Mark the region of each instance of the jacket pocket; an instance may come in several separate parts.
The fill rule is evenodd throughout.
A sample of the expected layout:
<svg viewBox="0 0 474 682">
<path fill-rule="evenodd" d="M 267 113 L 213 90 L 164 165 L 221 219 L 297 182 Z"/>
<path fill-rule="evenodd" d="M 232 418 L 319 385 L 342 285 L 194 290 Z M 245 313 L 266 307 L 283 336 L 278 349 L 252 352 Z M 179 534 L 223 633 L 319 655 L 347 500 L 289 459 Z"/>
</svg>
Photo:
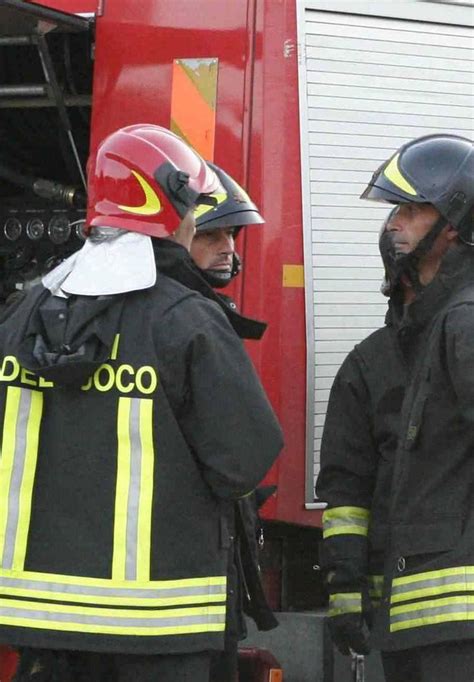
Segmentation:
<svg viewBox="0 0 474 682">
<path fill-rule="evenodd" d="M 422 555 L 453 550 L 458 544 L 460 540 L 462 531 L 462 517 L 458 516 L 444 517 L 442 518 L 434 518 L 430 521 L 411 524 L 406 523 L 401 523 L 393 527 L 392 532 L 393 546 L 399 554 L 405 556 Z"/>
</svg>

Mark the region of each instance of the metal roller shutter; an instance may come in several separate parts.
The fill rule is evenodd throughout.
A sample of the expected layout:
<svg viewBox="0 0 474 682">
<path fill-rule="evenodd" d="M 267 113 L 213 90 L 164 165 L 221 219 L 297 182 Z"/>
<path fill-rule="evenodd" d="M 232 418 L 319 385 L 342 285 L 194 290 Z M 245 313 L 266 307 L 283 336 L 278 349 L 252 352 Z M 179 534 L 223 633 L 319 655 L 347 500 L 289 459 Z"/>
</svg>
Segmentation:
<svg viewBox="0 0 474 682">
<path fill-rule="evenodd" d="M 450 132 L 474 138 L 474 36 L 472 28 L 468 26 L 308 9 L 307 4 L 300 14 L 301 53 L 300 93 L 305 234 L 305 263 L 308 346 L 308 453 L 307 502 L 312 502 L 314 479 L 319 469 L 319 449 L 330 388 L 340 363 L 356 343 L 383 324 L 386 302 L 379 290 L 382 272 L 378 250 L 378 232 L 388 208 L 358 200 L 374 169 L 405 141 L 428 133 Z M 421 6 L 433 3 L 408 3 Z"/>
</svg>

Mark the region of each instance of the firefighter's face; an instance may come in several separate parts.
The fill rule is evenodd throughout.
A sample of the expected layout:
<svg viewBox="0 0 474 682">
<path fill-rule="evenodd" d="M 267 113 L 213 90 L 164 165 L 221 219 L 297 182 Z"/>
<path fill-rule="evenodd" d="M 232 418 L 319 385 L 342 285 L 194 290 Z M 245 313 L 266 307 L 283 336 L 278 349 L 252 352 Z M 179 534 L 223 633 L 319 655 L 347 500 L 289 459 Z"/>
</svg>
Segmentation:
<svg viewBox="0 0 474 682">
<path fill-rule="evenodd" d="M 440 216 L 439 212 L 431 204 L 417 203 L 401 203 L 391 214 L 386 228 L 389 234 L 395 250 L 396 254 L 405 255 L 412 252 L 420 241 L 428 234 Z"/>
<path fill-rule="evenodd" d="M 190 252 L 192 259 L 201 270 L 221 270 L 225 272 L 231 272 L 233 256 L 235 248 L 234 239 L 234 234 L 235 228 L 222 228 L 196 233 L 192 242 Z"/>
</svg>

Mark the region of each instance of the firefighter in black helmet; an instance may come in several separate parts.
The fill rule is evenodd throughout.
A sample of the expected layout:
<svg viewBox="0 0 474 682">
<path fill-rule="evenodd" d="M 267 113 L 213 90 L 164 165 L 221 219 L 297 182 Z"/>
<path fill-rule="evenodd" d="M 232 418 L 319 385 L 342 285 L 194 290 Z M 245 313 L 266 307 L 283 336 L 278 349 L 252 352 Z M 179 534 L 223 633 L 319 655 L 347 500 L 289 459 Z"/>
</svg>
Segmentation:
<svg viewBox="0 0 474 682">
<path fill-rule="evenodd" d="M 474 242 L 474 230 L 472 212 L 474 191 L 473 180 L 474 154 L 472 141 L 455 135 L 429 135 L 405 144 L 376 171 L 361 198 L 398 205 L 398 213 L 409 216 L 410 230 L 417 232 L 410 236 L 403 234 L 399 237 L 393 236 L 393 247 L 400 271 L 409 281 L 416 293 L 423 285 L 421 270 L 426 268 L 426 262 L 435 259 L 448 226 L 452 228 L 461 242 L 472 246 Z M 419 218 L 422 212 L 427 221 L 422 223 Z M 397 227 L 388 229 L 392 233 L 397 231 Z M 394 217 L 393 226 L 400 222 Z M 410 216 L 419 216 L 415 222 Z"/>
<path fill-rule="evenodd" d="M 382 605 L 383 615 L 373 633 L 373 644 L 386 652 L 386 675 L 389 680 L 418 680 L 434 682 L 451 678 L 459 682 L 472 682 L 474 670 L 474 621 L 472 617 L 472 596 L 474 581 L 474 523 L 472 454 L 474 445 L 474 252 L 473 248 L 474 172 L 474 146 L 471 140 L 453 135 L 429 135 L 403 145 L 374 175 L 362 197 L 395 204 L 397 208 L 387 226 L 403 294 L 404 310 L 399 335 L 399 347 L 405 362 L 409 379 L 402 407 L 391 493 Z"/>
<path fill-rule="evenodd" d="M 207 163 L 216 174 L 227 196 L 218 197 L 218 204 L 210 210 L 197 209 L 196 232 L 191 245 L 190 254 L 201 276 L 207 284 L 217 290 L 217 297 L 235 317 L 246 321 L 236 330 L 244 339 L 250 324 L 261 324 L 238 315 L 234 300 L 221 292 L 241 271 L 241 261 L 235 249 L 235 239 L 241 230 L 249 225 L 262 225 L 264 221 L 256 206 L 242 187 L 219 166 Z M 217 653 L 211 669 L 210 682 L 232 682 L 237 678 L 238 656 L 238 642 L 245 637 L 246 629 L 243 617 L 243 611 L 254 620 L 259 631 L 274 629 L 278 624 L 267 602 L 262 586 L 258 561 L 259 547 L 257 543 L 257 532 L 261 538 L 263 534 L 257 509 L 275 489 L 270 487 L 257 489 L 257 493 L 237 502 L 234 511 L 236 518 L 237 540 L 229 558 L 231 563 L 236 569 L 236 581 L 233 598 L 233 607 L 228 608 L 229 616 L 227 626 L 225 651 Z"/>
<path fill-rule="evenodd" d="M 329 595 L 328 623 L 333 642 L 343 655 L 369 653 L 369 630 L 380 607 L 387 525 L 389 513 L 388 498 L 392 475 L 392 465 L 396 452 L 399 417 L 406 380 L 406 368 L 398 348 L 397 338 L 401 315 L 401 288 L 386 227 L 391 217 L 391 212 L 380 230 L 379 247 L 385 272 L 381 292 L 390 299 L 386 324 L 357 345 L 348 355 L 339 369 L 331 389 L 321 447 L 321 466 L 316 488 L 318 498 L 328 503 L 323 518 L 323 541 L 320 553 L 320 562 Z"/>
<path fill-rule="evenodd" d="M 191 249 L 191 255 L 205 280 L 214 288 L 220 289 L 228 285 L 233 278 L 240 273 L 241 265 L 240 259 L 235 250 L 235 239 L 243 226 L 264 224 L 264 221 L 257 208 L 243 188 L 230 176 L 215 164 L 208 163 L 219 179 L 226 192 L 215 208 L 211 210 L 203 210 L 199 207 L 196 213 L 196 232 Z"/>
<path fill-rule="evenodd" d="M 370 644 L 381 651 L 387 682 L 436 682 L 450 677 L 464 682 L 473 678 L 474 663 L 473 628 L 469 615 L 474 547 L 472 528 L 472 465 L 470 458 L 473 437 L 471 349 L 474 258 L 473 250 L 474 158 L 472 141 L 457 136 L 430 135 L 406 144 L 377 170 L 362 197 L 395 204 L 378 241 L 386 270 L 382 291 L 391 297 L 387 325 L 357 346 L 342 366 L 332 388 L 322 445 L 322 467 L 317 486 L 319 497 L 329 502 L 323 518 L 324 536 L 322 560 L 330 593 L 330 625 L 334 640 L 343 653 L 369 651 L 369 637 L 365 624 L 374 622 Z M 384 581 L 378 574 L 385 554 Z"/>
<path fill-rule="evenodd" d="M 207 163 L 220 181 L 221 189 L 212 195 L 214 201 L 200 207 L 195 211 L 196 221 L 196 233 L 192 241 L 189 253 L 171 240 L 161 240 L 155 249 L 155 258 L 160 272 L 197 292 L 218 306 L 226 316 L 237 336 L 243 339 L 260 339 L 267 328 L 265 323 L 240 315 L 232 299 L 220 291 L 240 272 L 240 260 L 235 252 L 234 236 L 248 224 L 261 225 L 264 221 L 257 208 L 237 182 L 215 164 Z M 258 521 L 257 509 L 272 491 L 268 488 L 259 488 L 254 495 L 250 495 L 229 508 L 228 527 L 236 527 L 237 540 L 234 548 L 229 545 L 228 592 L 225 649 L 222 653 L 215 651 L 211 668 L 211 682 L 233 682 L 237 671 L 237 643 L 245 634 L 245 625 L 242 615 L 242 611 L 252 618 L 260 630 L 268 630 L 276 627 L 278 623 L 268 605 L 262 588 L 258 564 L 258 552 L 255 532 Z"/>
</svg>

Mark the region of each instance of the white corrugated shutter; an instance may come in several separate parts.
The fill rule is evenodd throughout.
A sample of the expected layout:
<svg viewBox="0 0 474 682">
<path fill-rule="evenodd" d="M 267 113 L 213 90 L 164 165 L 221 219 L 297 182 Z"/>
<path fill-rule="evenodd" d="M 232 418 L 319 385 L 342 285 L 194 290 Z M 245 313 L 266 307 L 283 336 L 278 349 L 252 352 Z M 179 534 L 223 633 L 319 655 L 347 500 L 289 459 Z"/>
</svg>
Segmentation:
<svg viewBox="0 0 474 682">
<path fill-rule="evenodd" d="M 329 392 L 336 372 L 347 353 L 372 331 L 383 324 L 386 302 L 379 290 L 382 272 L 378 248 L 378 232 L 388 208 L 358 199 L 377 166 L 405 141 L 425 134 L 444 132 L 474 137 L 474 43 L 472 27 L 304 9 L 304 58 L 300 105 L 304 110 L 302 130 L 303 194 L 305 198 L 305 260 L 308 325 L 310 344 L 308 356 L 308 422 L 310 430 L 307 440 L 309 458 L 307 496 L 310 502 L 314 477 L 319 469 L 319 451 Z"/>
</svg>

